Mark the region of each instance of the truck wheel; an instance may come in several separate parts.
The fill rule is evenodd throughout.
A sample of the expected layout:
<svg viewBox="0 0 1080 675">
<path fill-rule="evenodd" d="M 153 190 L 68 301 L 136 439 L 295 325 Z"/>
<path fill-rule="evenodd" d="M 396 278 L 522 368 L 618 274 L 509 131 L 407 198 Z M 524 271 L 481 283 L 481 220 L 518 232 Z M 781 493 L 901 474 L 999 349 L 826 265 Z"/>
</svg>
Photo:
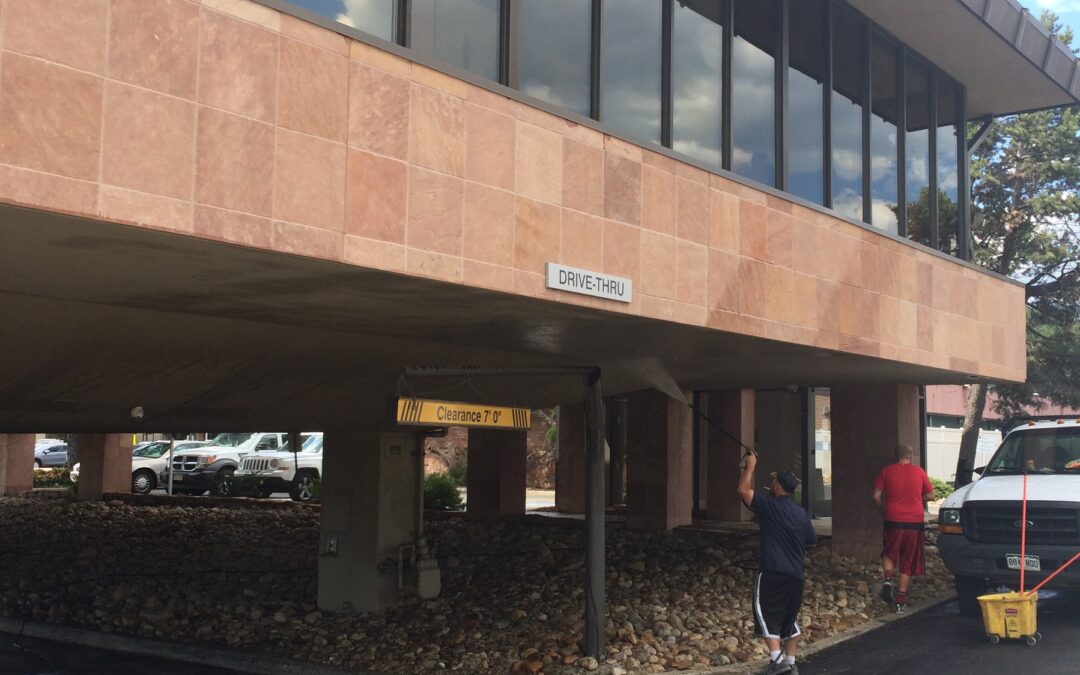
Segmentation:
<svg viewBox="0 0 1080 675">
<path fill-rule="evenodd" d="M 133 475 L 131 489 L 132 494 L 147 494 L 156 487 L 156 479 L 152 470 L 137 470 Z"/>
<path fill-rule="evenodd" d="M 310 502 L 315 500 L 317 494 L 319 478 L 317 474 L 312 471 L 306 470 L 301 470 L 297 476 L 290 489 L 290 496 L 294 501 L 303 502 Z"/>
<path fill-rule="evenodd" d="M 225 497 L 234 496 L 235 491 L 235 487 L 233 483 L 233 475 L 235 472 L 235 467 L 227 466 L 219 470 L 215 475 L 211 483 L 210 492 L 211 496 L 218 496 Z"/>
<path fill-rule="evenodd" d="M 958 598 L 960 614 L 964 616 L 978 616 L 981 612 L 978 601 L 978 597 L 986 592 L 986 584 L 984 579 L 976 577 L 955 576 L 955 586 Z"/>
</svg>

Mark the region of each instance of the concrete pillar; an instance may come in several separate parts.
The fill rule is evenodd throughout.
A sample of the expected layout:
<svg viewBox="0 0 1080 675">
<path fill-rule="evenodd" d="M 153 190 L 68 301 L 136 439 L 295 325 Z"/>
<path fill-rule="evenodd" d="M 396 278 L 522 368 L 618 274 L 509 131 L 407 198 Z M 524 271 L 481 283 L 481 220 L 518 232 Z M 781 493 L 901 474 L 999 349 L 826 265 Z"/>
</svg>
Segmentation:
<svg viewBox="0 0 1080 675">
<path fill-rule="evenodd" d="M 559 405 L 558 430 L 558 442 L 556 464 L 556 482 L 555 497 L 556 507 L 559 512 L 579 514 L 585 511 L 585 420 L 584 403 L 579 403 Z"/>
<path fill-rule="evenodd" d="M 422 465 L 418 458 L 422 448 L 419 435 L 411 432 L 328 433 L 324 437 L 318 584 L 318 606 L 327 611 L 380 611 L 398 605 L 403 597 L 401 583 L 411 584 L 408 555 L 405 559 L 406 568 L 398 571 L 403 552 L 402 547 L 414 544 L 420 516 L 419 472 Z"/>
<path fill-rule="evenodd" d="M 0 495 L 16 495 L 26 493 L 32 490 L 33 484 L 33 469 L 35 438 L 35 434 L 0 434 Z"/>
<path fill-rule="evenodd" d="M 82 501 L 99 501 L 105 493 L 130 493 L 132 476 L 132 433 L 110 434 L 92 433 L 75 435 L 74 444 L 77 450 L 80 469 L 78 488 L 78 498 Z"/>
<path fill-rule="evenodd" d="M 707 516 L 710 520 L 734 522 L 749 520 L 753 513 L 744 506 L 736 492 L 743 449 L 737 442 L 710 425 L 703 425 L 707 439 L 707 470 L 706 507 Z M 707 416 L 717 426 L 746 446 L 755 447 L 755 392 L 751 389 L 713 391 L 708 393 Z"/>
<path fill-rule="evenodd" d="M 692 523 L 693 494 L 692 489 L 692 412 L 686 403 L 671 398 L 657 390 L 646 390 L 629 395 L 628 408 L 629 434 L 627 466 L 628 477 L 627 506 L 627 528 L 640 531 L 661 531 Z"/>
<path fill-rule="evenodd" d="M 883 526 L 881 515 L 872 504 L 873 482 L 883 467 L 895 460 L 894 449 L 897 444 L 907 444 L 919 451 L 922 421 L 919 415 L 918 387 L 913 385 L 844 385 L 831 387 L 832 453 L 833 553 L 869 561 L 878 560 L 881 554 Z"/>
<path fill-rule="evenodd" d="M 467 517 L 472 520 L 493 521 L 504 517 L 524 514 L 526 506 L 526 464 L 528 432 L 473 428 L 468 430 Z"/>
</svg>

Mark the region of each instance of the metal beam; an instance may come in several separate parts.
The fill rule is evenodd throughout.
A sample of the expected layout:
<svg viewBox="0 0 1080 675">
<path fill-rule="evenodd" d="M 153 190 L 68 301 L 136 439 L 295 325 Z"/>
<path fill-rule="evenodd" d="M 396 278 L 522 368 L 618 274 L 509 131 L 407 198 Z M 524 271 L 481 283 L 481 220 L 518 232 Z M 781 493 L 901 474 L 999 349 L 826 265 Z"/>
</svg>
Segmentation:
<svg viewBox="0 0 1080 675">
<path fill-rule="evenodd" d="M 605 658 L 606 601 L 605 596 L 605 476 L 604 449 L 603 405 L 600 382 L 601 372 L 597 367 L 585 376 L 586 476 L 586 508 L 585 513 L 586 535 L 586 573 L 584 653 L 599 660 Z"/>
<path fill-rule="evenodd" d="M 983 118 L 981 126 L 971 138 L 967 141 L 967 149 L 968 153 L 974 153 L 984 142 L 995 125 L 995 119 L 991 117 Z"/>
</svg>

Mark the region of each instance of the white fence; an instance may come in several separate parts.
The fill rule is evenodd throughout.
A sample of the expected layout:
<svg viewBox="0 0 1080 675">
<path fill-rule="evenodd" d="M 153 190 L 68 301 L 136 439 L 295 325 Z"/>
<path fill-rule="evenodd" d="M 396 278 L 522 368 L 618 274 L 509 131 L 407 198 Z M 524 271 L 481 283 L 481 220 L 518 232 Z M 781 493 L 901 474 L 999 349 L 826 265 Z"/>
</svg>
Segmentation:
<svg viewBox="0 0 1080 675">
<path fill-rule="evenodd" d="M 926 470 L 930 477 L 949 482 L 954 481 L 961 440 L 961 429 L 927 427 Z M 1003 438 L 999 431 L 980 430 L 980 434 L 974 466 L 981 467 L 987 464 Z"/>
</svg>

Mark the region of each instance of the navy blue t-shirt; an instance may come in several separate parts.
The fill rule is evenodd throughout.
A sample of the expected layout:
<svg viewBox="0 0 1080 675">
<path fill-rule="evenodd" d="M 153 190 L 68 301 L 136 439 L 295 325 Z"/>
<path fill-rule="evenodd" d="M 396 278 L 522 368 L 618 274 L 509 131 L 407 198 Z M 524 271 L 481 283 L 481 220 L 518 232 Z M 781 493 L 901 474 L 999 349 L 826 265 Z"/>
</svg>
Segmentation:
<svg viewBox="0 0 1080 675">
<path fill-rule="evenodd" d="M 813 545 L 816 541 L 816 536 L 806 511 L 789 496 L 774 496 L 755 492 L 750 507 L 755 513 L 759 522 L 760 536 L 760 546 L 759 567 L 761 571 L 779 572 L 800 578 L 804 577 L 804 554 L 806 547 Z"/>
</svg>

